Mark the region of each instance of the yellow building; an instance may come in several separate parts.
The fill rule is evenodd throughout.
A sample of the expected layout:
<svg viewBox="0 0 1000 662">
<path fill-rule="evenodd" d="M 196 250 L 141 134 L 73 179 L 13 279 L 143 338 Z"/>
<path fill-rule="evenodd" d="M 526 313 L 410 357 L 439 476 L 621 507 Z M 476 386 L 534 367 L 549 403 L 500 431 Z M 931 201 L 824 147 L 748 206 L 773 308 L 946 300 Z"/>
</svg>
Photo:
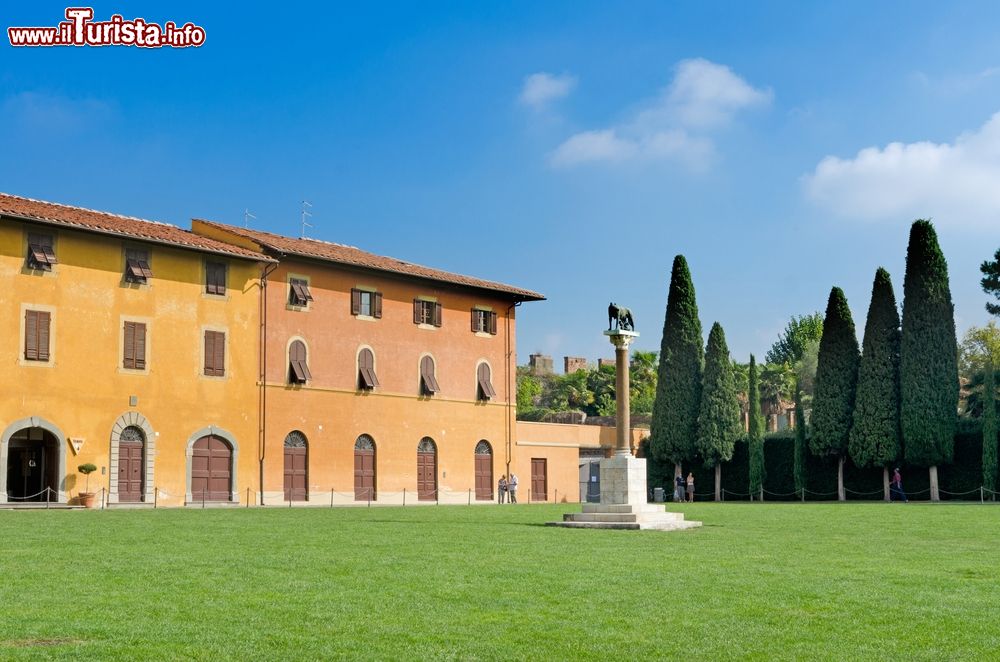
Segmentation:
<svg viewBox="0 0 1000 662">
<path fill-rule="evenodd" d="M 0 351 L 7 367 L 0 391 L 0 502 L 50 499 L 65 502 L 87 488 L 112 502 L 176 505 L 202 501 L 240 502 L 258 486 L 258 392 L 259 284 L 262 268 L 272 260 L 255 251 L 200 236 L 171 225 L 0 194 Z M 85 479 L 76 469 L 81 463 L 94 463 L 99 470 Z"/>
</svg>

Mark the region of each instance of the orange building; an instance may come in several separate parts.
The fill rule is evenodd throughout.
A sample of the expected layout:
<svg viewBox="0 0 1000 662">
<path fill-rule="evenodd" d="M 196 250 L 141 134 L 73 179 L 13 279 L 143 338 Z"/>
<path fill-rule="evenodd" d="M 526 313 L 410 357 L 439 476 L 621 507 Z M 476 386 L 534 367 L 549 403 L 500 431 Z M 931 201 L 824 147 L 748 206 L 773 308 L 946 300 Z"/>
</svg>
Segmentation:
<svg viewBox="0 0 1000 662">
<path fill-rule="evenodd" d="M 518 303 L 543 299 L 535 292 L 375 255 L 352 247 L 310 239 L 296 239 L 196 219 L 192 229 L 196 234 L 265 254 L 278 262 L 266 275 L 261 317 L 264 330 L 262 404 L 263 453 L 260 468 L 264 504 L 303 500 L 321 504 L 367 502 L 388 503 L 462 503 L 492 501 L 500 475 L 528 471 L 515 452 L 515 313 Z"/>
<path fill-rule="evenodd" d="M 274 260 L 255 251 L 200 236 L 168 224 L 0 194 L 0 353 L 6 366 L 0 394 L 0 503 L 34 500 L 68 501 L 86 488 L 110 503 L 180 505 L 203 500 L 236 503 L 256 484 L 257 396 L 259 313 L 258 284 L 263 267 Z M 93 463 L 99 470 L 86 478 L 77 472 L 78 465 Z"/>
</svg>

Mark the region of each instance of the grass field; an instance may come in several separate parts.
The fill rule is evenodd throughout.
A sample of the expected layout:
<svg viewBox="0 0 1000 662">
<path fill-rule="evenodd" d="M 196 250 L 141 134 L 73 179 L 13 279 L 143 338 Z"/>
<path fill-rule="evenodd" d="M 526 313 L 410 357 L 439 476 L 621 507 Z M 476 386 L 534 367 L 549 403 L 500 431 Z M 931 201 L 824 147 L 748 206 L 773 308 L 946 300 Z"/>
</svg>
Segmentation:
<svg viewBox="0 0 1000 662">
<path fill-rule="evenodd" d="M 975 505 L 868 504 L 696 504 L 683 507 L 689 518 L 704 520 L 704 528 L 675 533 L 552 529 L 540 525 L 574 506 L 548 506 L 114 511 L 110 512 L 0 512 L 0 659 L 357 659 L 826 659 L 923 660 L 996 659 L 1000 652 L 1000 508 Z"/>
</svg>

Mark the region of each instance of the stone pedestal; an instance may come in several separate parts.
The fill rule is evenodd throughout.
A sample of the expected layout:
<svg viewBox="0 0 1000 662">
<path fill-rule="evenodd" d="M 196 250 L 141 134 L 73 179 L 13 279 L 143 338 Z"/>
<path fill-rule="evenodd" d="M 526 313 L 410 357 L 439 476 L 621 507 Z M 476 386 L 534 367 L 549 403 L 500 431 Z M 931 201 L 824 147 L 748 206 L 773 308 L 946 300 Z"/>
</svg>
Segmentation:
<svg viewBox="0 0 1000 662">
<path fill-rule="evenodd" d="M 648 504 L 646 459 L 634 458 L 630 444 L 631 436 L 629 409 L 629 371 L 628 347 L 639 334 L 633 331 L 610 330 L 605 332 L 616 347 L 616 402 L 617 422 L 615 455 L 600 462 L 600 504 L 583 504 L 583 512 L 566 514 L 561 522 L 549 522 L 547 525 L 577 528 L 677 530 L 701 526 L 701 522 L 685 521 L 683 513 L 666 512 L 663 505 Z"/>
</svg>

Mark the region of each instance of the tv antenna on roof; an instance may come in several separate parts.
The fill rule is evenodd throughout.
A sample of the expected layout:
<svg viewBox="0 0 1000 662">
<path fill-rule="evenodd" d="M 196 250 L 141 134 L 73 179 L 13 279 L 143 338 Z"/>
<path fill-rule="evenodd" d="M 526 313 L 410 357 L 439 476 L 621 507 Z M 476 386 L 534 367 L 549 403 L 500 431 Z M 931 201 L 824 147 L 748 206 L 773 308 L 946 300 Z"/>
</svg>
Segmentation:
<svg viewBox="0 0 1000 662">
<path fill-rule="evenodd" d="M 306 227 L 311 228 L 314 226 L 306 221 L 307 218 L 313 215 L 307 210 L 312 207 L 311 203 L 303 199 L 301 210 L 301 223 L 302 227 L 301 234 L 301 238 L 306 238 Z"/>
<path fill-rule="evenodd" d="M 256 220 L 257 217 L 251 213 L 248 209 L 245 209 L 243 216 L 244 216 L 244 227 L 247 228 L 249 223 L 249 220 L 252 219 Z"/>
</svg>

